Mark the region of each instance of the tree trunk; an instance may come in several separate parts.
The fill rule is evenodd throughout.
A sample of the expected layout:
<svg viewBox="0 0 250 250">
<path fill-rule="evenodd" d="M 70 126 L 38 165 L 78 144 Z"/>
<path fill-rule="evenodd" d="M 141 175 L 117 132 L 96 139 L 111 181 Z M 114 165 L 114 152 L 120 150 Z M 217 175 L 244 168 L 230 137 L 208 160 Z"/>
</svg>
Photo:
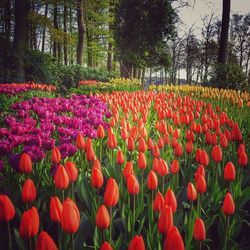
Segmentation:
<svg viewBox="0 0 250 250">
<path fill-rule="evenodd" d="M 92 37 L 91 32 L 88 26 L 87 26 L 86 30 L 87 46 L 87 63 L 88 67 L 92 67 L 94 66 L 93 57 L 93 53 L 92 46 L 91 41 L 92 43 Z"/>
<path fill-rule="evenodd" d="M 4 14 L 4 28 L 5 38 L 8 42 L 10 41 L 11 31 L 11 11 L 10 0 L 7 0 L 5 5 Z"/>
<path fill-rule="evenodd" d="M 42 52 L 46 51 L 45 50 L 45 46 L 46 32 L 46 25 L 43 29 L 42 38 Z M 48 12 L 48 3 L 47 5 L 46 3 L 45 8 L 44 16 L 47 18 Z"/>
<path fill-rule="evenodd" d="M 64 1 L 64 34 L 65 32 L 64 37 L 64 64 L 67 65 L 68 63 L 68 50 L 67 46 L 68 48 L 67 39 L 67 26 L 68 12 L 66 4 L 66 1 Z"/>
<path fill-rule="evenodd" d="M 83 63 L 83 59 L 84 41 L 84 37 L 86 30 L 85 24 L 84 21 L 84 11 L 83 0 L 77 0 L 77 17 L 78 31 L 78 35 L 77 52 L 77 64 L 81 65 L 82 67 Z"/>
<path fill-rule="evenodd" d="M 13 44 L 16 54 L 17 58 L 16 63 L 16 74 L 18 81 L 24 81 L 25 79 L 24 58 L 25 53 L 26 37 L 26 29 L 27 25 L 26 23 L 28 11 L 27 10 L 28 6 L 27 5 L 27 1 L 25 0 L 15 0 L 15 18 L 14 39 Z"/>
<path fill-rule="evenodd" d="M 113 47 L 111 42 L 109 42 L 108 47 L 108 52 L 107 65 L 107 69 L 109 72 L 112 71 L 112 57 L 113 59 L 112 47 Z"/>
<path fill-rule="evenodd" d="M 57 15 L 58 13 L 57 4 L 55 4 L 54 7 L 54 26 L 57 30 L 58 28 Z M 56 59 L 57 57 L 57 43 L 54 38 L 53 45 L 53 55 Z"/>
<path fill-rule="evenodd" d="M 229 26 L 230 18 L 230 14 L 231 0 L 223 0 L 223 6 L 222 19 L 222 23 L 220 40 L 220 44 L 218 58 L 218 63 L 225 64 L 227 61 L 227 54 L 228 40 Z"/>
</svg>

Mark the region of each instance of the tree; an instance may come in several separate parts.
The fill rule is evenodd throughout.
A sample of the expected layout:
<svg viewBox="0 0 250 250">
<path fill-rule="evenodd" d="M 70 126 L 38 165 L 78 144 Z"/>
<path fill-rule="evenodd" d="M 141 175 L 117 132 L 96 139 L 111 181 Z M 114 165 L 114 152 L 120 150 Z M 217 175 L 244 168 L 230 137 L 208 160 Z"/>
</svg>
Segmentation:
<svg viewBox="0 0 250 250">
<path fill-rule="evenodd" d="M 15 0 L 15 20 L 14 39 L 13 44 L 16 54 L 17 57 L 16 62 L 16 72 L 17 78 L 20 82 L 25 80 L 24 59 L 26 43 L 26 31 L 27 23 L 26 23 L 28 13 L 27 8 L 28 10 L 27 1 L 25 0 Z"/>
<path fill-rule="evenodd" d="M 230 16 L 231 0 L 223 0 L 223 4 L 222 21 L 221 34 L 220 38 L 220 42 L 218 58 L 218 63 L 225 64 L 226 64 L 227 60 L 227 54 L 228 40 L 229 26 L 230 20 Z"/>
<path fill-rule="evenodd" d="M 84 19 L 84 1 L 82 0 L 77 0 L 77 15 L 78 33 L 77 51 L 77 56 L 76 54 L 77 60 L 77 64 L 82 65 L 83 65 L 83 60 L 84 42 L 84 38 L 86 30 Z"/>
<path fill-rule="evenodd" d="M 174 23 L 176 16 L 169 0 L 160 0 L 144 1 L 140 0 L 136 1 L 132 0 L 121 0 L 116 9 L 115 24 L 115 39 L 119 58 L 121 66 L 121 77 L 132 77 L 133 73 L 133 69 L 150 65 L 151 67 L 153 62 L 151 56 L 153 55 L 161 41 L 165 41 L 173 36 L 175 28 Z"/>
</svg>

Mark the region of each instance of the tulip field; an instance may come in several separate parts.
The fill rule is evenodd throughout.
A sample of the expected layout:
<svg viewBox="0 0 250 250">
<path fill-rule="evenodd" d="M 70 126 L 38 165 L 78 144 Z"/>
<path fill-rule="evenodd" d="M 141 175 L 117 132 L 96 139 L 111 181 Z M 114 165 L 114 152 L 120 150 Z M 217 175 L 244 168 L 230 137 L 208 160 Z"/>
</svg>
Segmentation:
<svg viewBox="0 0 250 250">
<path fill-rule="evenodd" d="M 81 91 L 87 85 L 88 93 L 71 93 L 61 96 L 56 93 L 56 88 L 51 85 L 35 84 L 13 84 L 0 86 L 0 97 L 3 102 L 3 112 L 0 117 L 0 249 L 41 250 L 89 250 L 93 249 L 110 250 L 186 250 L 199 249 L 223 250 L 249 249 L 250 217 L 250 176 L 249 172 L 250 118 L 250 93 L 230 90 L 222 90 L 198 86 L 174 86 L 170 85 L 152 86 L 147 90 L 128 91 L 128 80 L 126 80 L 126 91 L 121 91 L 123 80 L 112 80 L 118 82 L 119 92 L 115 84 L 111 85 L 89 81 L 81 81 Z M 95 93 L 95 87 L 99 84 L 99 91 Z M 102 91 L 108 86 L 109 92 Z"/>
</svg>

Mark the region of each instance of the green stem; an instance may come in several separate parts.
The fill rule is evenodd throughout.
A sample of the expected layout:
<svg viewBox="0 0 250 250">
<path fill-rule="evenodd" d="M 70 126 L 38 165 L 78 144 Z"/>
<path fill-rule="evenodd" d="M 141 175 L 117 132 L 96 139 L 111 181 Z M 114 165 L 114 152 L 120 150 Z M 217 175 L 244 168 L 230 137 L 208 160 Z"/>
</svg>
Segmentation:
<svg viewBox="0 0 250 250">
<path fill-rule="evenodd" d="M 72 198 L 74 201 L 74 182 L 72 182 L 71 185 Z"/>
<path fill-rule="evenodd" d="M 230 216 L 227 216 L 226 221 L 225 236 L 224 246 L 223 249 L 226 250 L 227 250 L 227 238 L 228 234 L 229 222 Z"/>
<path fill-rule="evenodd" d="M 58 224 L 58 249 L 61 250 L 61 234 L 60 223 L 56 223 Z"/>
<path fill-rule="evenodd" d="M 9 243 L 9 250 L 12 250 L 12 243 L 10 229 L 9 221 L 7 221 L 8 237 Z"/>
<path fill-rule="evenodd" d="M 72 233 L 71 236 L 71 243 L 72 247 L 71 250 L 74 250 L 74 237 Z"/>
<path fill-rule="evenodd" d="M 100 141 L 100 162 L 102 165 L 102 138 Z"/>
<path fill-rule="evenodd" d="M 64 189 L 62 189 L 62 202 L 64 202 Z"/>
<path fill-rule="evenodd" d="M 164 186 L 165 182 L 164 184 L 165 180 L 165 176 L 163 176 L 162 189 L 162 194 L 164 194 L 165 184 Z"/>
<path fill-rule="evenodd" d="M 202 248 L 202 241 L 199 241 L 199 249 L 201 250 Z"/>
<path fill-rule="evenodd" d="M 197 211 L 198 209 L 197 213 L 198 211 L 198 215 L 200 218 L 200 197 L 201 199 L 200 195 L 202 194 L 198 194 L 197 203 Z"/>
<path fill-rule="evenodd" d="M 112 244 L 112 207 L 110 207 L 110 244 Z"/>
<path fill-rule="evenodd" d="M 32 238 L 30 236 L 29 241 L 29 249 L 32 250 Z"/>
</svg>

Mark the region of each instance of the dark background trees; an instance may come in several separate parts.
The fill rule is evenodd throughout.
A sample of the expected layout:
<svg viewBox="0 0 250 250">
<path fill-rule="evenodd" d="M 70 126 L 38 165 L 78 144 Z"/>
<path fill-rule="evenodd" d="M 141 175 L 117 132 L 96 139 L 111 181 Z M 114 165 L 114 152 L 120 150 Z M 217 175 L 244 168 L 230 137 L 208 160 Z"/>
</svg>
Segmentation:
<svg viewBox="0 0 250 250">
<path fill-rule="evenodd" d="M 228 0 L 221 1 L 224 5 L 225 19 L 212 13 L 201 17 L 202 27 L 189 29 L 189 26 L 184 33 L 179 31 L 183 24 L 178 21 L 178 9 L 187 8 L 190 1 L 186 0 L 135 0 L 57 0 L 1 0 L 0 5 L 0 82 L 26 81 L 30 80 L 62 84 L 66 79 L 68 84 L 79 76 L 79 71 L 96 69 L 100 71 L 104 79 L 119 74 L 124 77 L 136 77 L 142 79 L 150 79 L 156 75 L 166 82 L 176 84 L 181 83 L 180 76 L 185 70 L 186 80 L 189 84 L 196 82 L 211 84 L 211 80 L 218 86 L 225 87 L 229 86 L 238 87 L 228 78 L 231 74 L 229 70 L 235 71 L 244 79 L 248 75 L 250 80 L 250 42 L 249 38 L 250 30 L 250 14 L 246 15 L 232 14 L 229 22 L 230 7 Z M 223 79 L 216 78 L 216 70 L 224 72 Z M 91 78 L 95 78 L 95 75 L 87 74 Z M 66 72 L 71 76 L 66 76 Z"/>
</svg>

